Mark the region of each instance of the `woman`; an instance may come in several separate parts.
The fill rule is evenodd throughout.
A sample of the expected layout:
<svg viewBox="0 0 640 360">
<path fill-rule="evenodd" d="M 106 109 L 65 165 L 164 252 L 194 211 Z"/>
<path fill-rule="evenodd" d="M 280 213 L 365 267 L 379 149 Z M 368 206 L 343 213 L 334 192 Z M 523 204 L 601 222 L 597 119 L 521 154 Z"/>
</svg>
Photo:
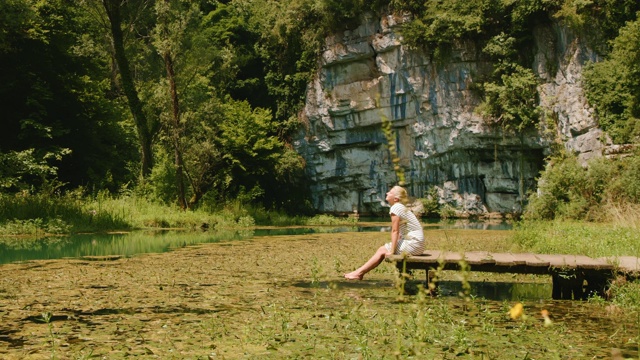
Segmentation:
<svg viewBox="0 0 640 360">
<path fill-rule="evenodd" d="M 391 242 L 381 246 L 373 256 L 363 265 L 355 271 L 345 274 L 344 277 L 349 280 L 362 280 L 364 275 L 379 265 L 387 255 L 395 254 L 408 253 L 414 255 L 422 254 L 425 248 L 423 229 L 415 215 L 404 205 L 407 201 L 407 193 L 405 189 L 399 186 L 394 186 L 386 195 L 386 200 L 391 206 L 390 213 L 392 226 L 391 233 Z"/>
</svg>

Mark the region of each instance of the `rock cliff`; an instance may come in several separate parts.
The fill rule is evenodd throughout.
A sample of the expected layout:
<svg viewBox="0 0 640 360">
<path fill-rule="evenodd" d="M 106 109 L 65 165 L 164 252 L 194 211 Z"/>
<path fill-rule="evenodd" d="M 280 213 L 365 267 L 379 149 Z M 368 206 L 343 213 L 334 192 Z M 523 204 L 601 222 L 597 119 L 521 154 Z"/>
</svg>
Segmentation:
<svg viewBox="0 0 640 360">
<path fill-rule="evenodd" d="M 305 159 L 315 208 L 322 213 L 340 213 L 381 214 L 385 212 L 381 203 L 388 188 L 398 182 L 382 125 L 382 121 L 390 121 L 397 154 L 405 174 L 408 192 L 415 197 L 423 197 L 432 186 L 437 189 L 439 201 L 455 207 L 461 216 L 519 212 L 528 192 L 534 188 L 552 139 L 561 139 L 567 148 L 578 151 L 582 160 L 602 155 L 602 134 L 585 99 L 581 85 L 581 70 L 586 61 L 597 60 L 595 54 L 567 29 L 553 23 L 533 30 L 535 61 L 531 65 L 540 79 L 539 92 L 546 119 L 551 119 L 557 124 L 549 129 L 556 134 L 543 136 L 544 130 L 515 135 L 487 126 L 475 110 L 481 99 L 472 87 L 475 81 L 491 71 L 491 64 L 482 60 L 472 43 L 457 44 L 446 63 L 436 63 L 420 52 L 404 46 L 398 27 L 410 18 L 390 15 L 381 19 L 367 14 L 359 27 L 327 38 L 317 76 L 308 87 L 303 124 L 294 141 L 295 148 Z"/>
</svg>

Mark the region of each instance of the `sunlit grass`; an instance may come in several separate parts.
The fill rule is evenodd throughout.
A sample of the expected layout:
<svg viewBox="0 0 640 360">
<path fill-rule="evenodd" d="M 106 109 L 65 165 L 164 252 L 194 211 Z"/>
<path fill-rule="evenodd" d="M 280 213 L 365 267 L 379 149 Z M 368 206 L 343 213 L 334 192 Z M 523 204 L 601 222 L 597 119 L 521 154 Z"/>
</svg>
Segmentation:
<svg viewBox="0 0 640 360">
<path fill-rule="evenodd" d="M 592 257 L 617 256 L 640 256 L 640 234 L 631 222 L 622 222 L 615 224 L 609 224 L 569 221 L 527 221 L 517 225 L 512 238 L 515 244 L 530 252 L 586 255 Z"/>
<path fill-rule="evenodd" d="M 92 197 L 72 192 L 62 195 L 25 194 L 11 195 L 0 195 L 0 235 L 26 235 L 38 237 L 47 234 L 63 234 L 89 232 L 117 231 L 139 229 L 199 229 L 220 231 L 230 229 L 246 229 L 258 226 L 320 226 L 357 225 L 357 218 L 320 215 L 314 217 L 290 216 L 281 211 L 269 210 L 236 202 L 232 202 L 216 210 L 210 211 L 199 209 L 183 211 L 176 206 L 160 203 L 132 193 L 114 196 L 104 192 Z"/>
<path fill-rule="evenodd" d="M 636 230 L 640 229 L 640 204 L 623 203 L 625 204 L 610 205 L 610 204 L 606 205 L 603 210 L 607 215 L 607 217 L 614 226 L 629 228 Z"/>
</svg>

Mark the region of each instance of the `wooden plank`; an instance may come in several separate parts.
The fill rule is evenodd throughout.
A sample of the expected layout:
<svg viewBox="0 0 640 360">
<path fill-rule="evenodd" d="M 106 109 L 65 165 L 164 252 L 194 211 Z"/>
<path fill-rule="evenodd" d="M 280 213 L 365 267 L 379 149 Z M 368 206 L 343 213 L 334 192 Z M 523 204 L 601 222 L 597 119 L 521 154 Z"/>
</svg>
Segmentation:
<svg viewBox="0 0 640 360">
<path fill-rule="evenodd" d="M 578 269 L 610 270 L 614 267 L 607 261 L 600 259 L 594 259 L 590 257 L 582 255 L 552 254 L 536 254 L 537 257 L 541 259 L 549 262 L 549 266 L 555 268 Z"/>
<path fill-rule="evenodd" d="M 632 256 L 618 256 L 616 257 L 604 257 L 599 259 L 606 261 L 611 264 L 614 269 L 617 269 L 622 272 L 633 273 L 640 273 L 640 258 Z"/>
<path fill-rule="evenodd" d="M 605 261 L 588 257 L 583 255 L 570 255 L 576 258 L 576 266 L 583 269 L 607 270 L 613 269 L 613 265 Z"/>
<path fill-rule="evenodd" d="M 438 260 L 441 255 L 441 251 L 433 250 L 428 251 L 430 252 L 426 252 L 421 255 L 413 256 L 409 256 L 405 258 L 405 255 L 391 255 L 386 257 L 386 261 L 397 262 L 401 262 L 406 259 L 406 261 L 411 263 L 432 264 L 438 264 Z"/>
<path fill-rule="evenodd" d="M 511 253 L 491 253 L 491 256 L 497 266 L 510 266 L 508 267 L 519 265 L 524 265 L 526 261 L 521 261 L 517 259 L 515 255 Z"/>
<path fill-rule="evenodd" d="M 480 265 L 495 264 L 495 260 L 491 257 L 491 253 L 484 251 L 473 251 L 464 253 L 464 257 L 466 262 L 471 265 Z"/>
<path fill-rule="evenodd" d="M 621 257 L 617 257 L 617 259 L 619 263 L 618 267 L 624 271 L 634 273 L 640 272 L 640 259 L 636 257 L 628 256 L 619 256 Z"/>
<path fill-rule="evenodd" d="M 440 258 L 442 252 L 438 250 L 428 250 L 430 251 L 426 251 L 421 255 L 416 257 L 425 257 L 431 259 L 436 259 L 436 260 Z"/>
<path fill-rule="evenodd" d="M 446 251 L 447 252 L 442 252 L 439 259 L 443 260 L 446 263 L 457 263 L 464 259 L 464 255 L 460 253 L 456 252 Z"/>
<path fill-rule="evenodd" d="M 513 253 L 492 253 L 484 251 L 473 251 L 462 253 L 450 251 L 427 250 L 420 256 L 391 255 L 385 260 L 393 262 L 400 262 L 406 259 L 407 263 L 414 264 L 414 268 L 422 268 L 437 267 L 442 263 L 452 270 L 463 258 L 470 266 L 477 266 L 477 271 L 488 271 L 488 269 L 494 269 L 498 271 L 515 271 L 521 273 L 527 273 L 527 267 L 531 267 L 531 273 L 539 273 L 541 268 L 578 269 L 603 271 L 615 269 L 629 273 L 640 273 L 640 259 L 632 256 L 606 257 L 595 259 L 587 256 L 579 255 L 553 254 Z"/>
<path fill-rule="evenodd" d="M 524 261 L 527 266 L 538 267 L 547 267 L 549 266 L 549 262 L 538 258 L 536 254 L 528 253 L 517 253 L 519 254 L 514 254 L 514 255 L 518 261 Z"/>
</svg>

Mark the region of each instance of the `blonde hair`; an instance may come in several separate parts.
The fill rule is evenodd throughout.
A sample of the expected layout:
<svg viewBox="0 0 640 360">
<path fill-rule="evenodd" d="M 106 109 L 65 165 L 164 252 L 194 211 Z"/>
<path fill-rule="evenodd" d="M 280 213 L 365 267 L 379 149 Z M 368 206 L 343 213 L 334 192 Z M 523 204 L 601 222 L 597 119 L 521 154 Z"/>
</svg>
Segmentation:
<svg viewBox="0 0 640 360">
<path fill-rule="evenodd" d="M 399 186 L 394 186 L 391 190 L 396 196 L 399 202 L 403 204 L 407 204 L 408 200 L 408 196 L 407 192 L 403 187 Z"/>
</svg>

